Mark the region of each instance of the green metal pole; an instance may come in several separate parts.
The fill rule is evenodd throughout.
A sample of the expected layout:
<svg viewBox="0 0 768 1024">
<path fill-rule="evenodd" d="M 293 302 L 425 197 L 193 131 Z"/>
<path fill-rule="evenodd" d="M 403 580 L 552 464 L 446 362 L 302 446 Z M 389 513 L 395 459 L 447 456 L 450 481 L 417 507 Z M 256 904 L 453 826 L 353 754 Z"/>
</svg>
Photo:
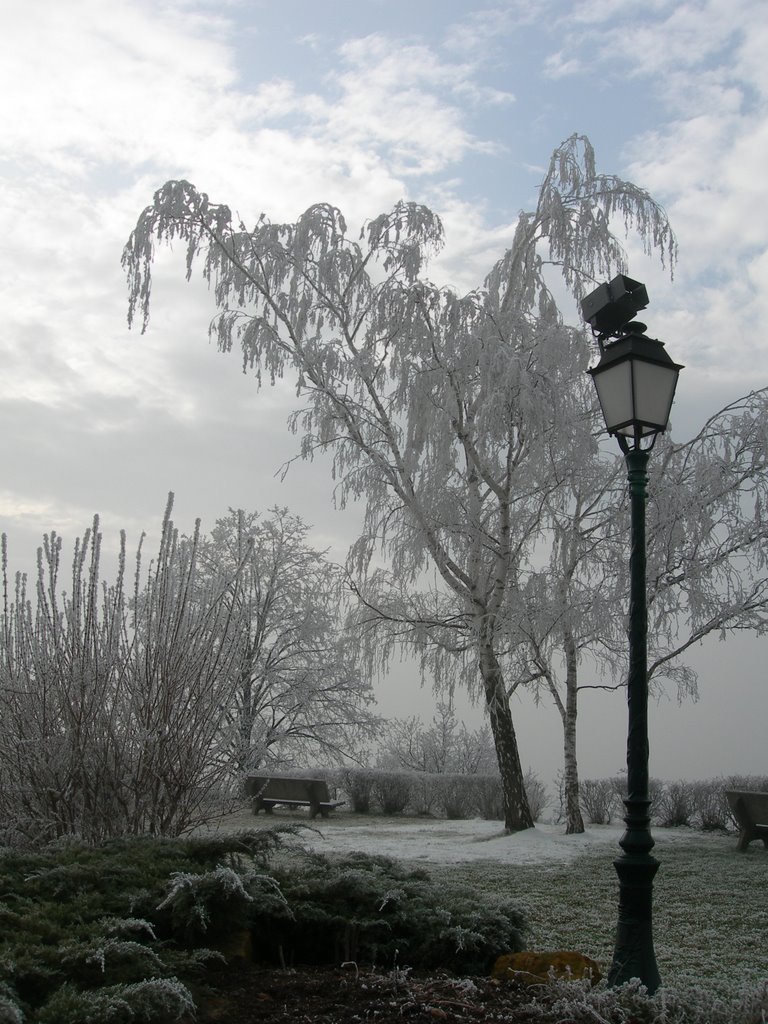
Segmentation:
<svg viewBox="0 0 768 1024">
<path fill-rule="evenodd" d="M 636 449 L 626 452 L 631 509 L 629 644 L 627 769 L 626 830 L 619 844 L 624 852 L 614 863 L 619 879 L 619 909 L 615 948 L 608 979 L 610 984 L 618 985 L 635 978 L 640 980 L 652 994 L 661 984 L 655 957 L 652 929 L 652 898 L 653 880 L 660 864 L 650 853 L 654 845 L 650 830 L 648 718 L 646 559 L 645 516 L 649 451 Z"/>
</svg>

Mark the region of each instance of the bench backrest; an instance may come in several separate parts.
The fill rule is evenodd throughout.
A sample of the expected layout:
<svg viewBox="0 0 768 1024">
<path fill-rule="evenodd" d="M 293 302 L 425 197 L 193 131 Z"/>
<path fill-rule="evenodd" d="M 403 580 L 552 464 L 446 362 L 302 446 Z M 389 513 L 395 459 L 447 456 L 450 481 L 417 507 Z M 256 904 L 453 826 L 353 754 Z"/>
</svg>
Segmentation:
<svg viewBox="0 0 768 1024">
<path fill-rule="evenodd" d="M 313 803 L 326 803 L 330 801 L 326 780 L 273 777 L 267 776 L 247 776 L 245 792 L 248 797 L 259 797 L 266 800 L 286 800 L 307 801 Z"/>
<path fill-rule="evenodd" d="M 725 792 L 731 811 L 738 822 L 742 824 L 742 818 L 746 815 L 751 825 L 768 825 L 768 793 L 753 791 L 729 791 Z"/>
</svg>

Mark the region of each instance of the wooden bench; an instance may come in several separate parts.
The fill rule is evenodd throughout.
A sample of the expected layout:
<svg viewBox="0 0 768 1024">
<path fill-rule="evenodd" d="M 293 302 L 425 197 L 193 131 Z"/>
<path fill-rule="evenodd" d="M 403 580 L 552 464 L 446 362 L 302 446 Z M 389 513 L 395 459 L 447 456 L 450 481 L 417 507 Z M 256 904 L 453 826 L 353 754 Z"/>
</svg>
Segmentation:
<svg viewBox="0 0 768 1024">
<path fill-rule="evenodd" d="M 750 843 L 756 839 L 761 839 L 768 849 L 768 793 L 752 791 L 725 791 L 732 814 L 741 830 L 737 848 L 742 851 L 747 849 Z"/>
<path fill-rule="evenodd" d="M 332 801 L 325 780 L 274 776 L 250 776 L 246 777 L 245 793 L 252 801 L 253 813 L 257 814 L 262 809 L 271 814 L 275 805 L 286 805 L 291 807 L 308 806 L 313 820 L 319 812 L 326 819 L 331 811 L 345 802 L 343 801 Z"/>
</svg>

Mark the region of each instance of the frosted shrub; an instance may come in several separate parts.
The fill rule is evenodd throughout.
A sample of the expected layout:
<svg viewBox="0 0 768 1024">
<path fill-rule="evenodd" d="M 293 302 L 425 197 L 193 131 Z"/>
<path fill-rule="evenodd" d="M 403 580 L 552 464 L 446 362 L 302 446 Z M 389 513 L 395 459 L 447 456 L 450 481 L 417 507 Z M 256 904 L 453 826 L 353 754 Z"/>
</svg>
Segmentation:
<svg viewBox="0 0 768 1024">
<path fill-rule="evenodd" d="M 473 779 L 474 800 L 477 811 L 484 820 L 503 820 L 504 816 L 503 807 L 503 793 L 500 776 L 496 775 L 477 775 Z M 531 813 L 536 817 L 532 806 Z"/>
<path fill-rule="evenodd" d="M 287 828 L 211 835 L 188 840 L 127 837 L 96 845 L 60 840 L 36 851 L 5 851 L 1 856 L 3 943 L 0 958 L 0 999 L 25 1001 L 25 1021 L 72 1022 L 171 1022 L 187 1005 L 186 990 L 167 979 L 199 979 L 206 967 L 224 959 L 209 948 L 190 948 L 189 941 L 203 936 L 206 944 L 222 945 L 229 931 L 259 918 L 265 932 L 290 914 L 276 884 L 261 872 L 263 860 L 279 849 L 288 859 L 291 850 L 282 841 L 297 830 Z M 265 846 L 258 838 L 262 834 L 271 837 Z M 138 986 L 156 978 L 158 984 Z M 7 1022 L 0 1008 L 0 1024 Z"/>
<path fill-rule="evenodd" d="M 39 555 L 33 598 L 25 575 L 9 579 L 6 544 L 3 536 L 2 579 L 4 601 L 0 616 L 0 819 L 31 841 L 77 834 L 91 841 L 122 834 L 180 834 L 211 812 L 205 797 L 227 776 L 228 766 L 216 756 L 231 686 L 232 620 L 223 604 L 224 581 L 215 590 L 201 582 L 197 566 L 198 528 L 190 538 L 180 537 L 171 520 L 172 494 L 163 517 L 161 544 L 156 557 L 144 573 L 140 543 L 136 556 L 133 589 L 126 581 L 126 543 L 122 533 L 116 581 L 109 585 L 100 579 L 101 539 L 98 516 L 75 546 L 70 580 L 62 591 L 62 540 L 54 533 L 45 536 Z"/>
<path fill-rule="evenodd" d="M 431 816 L 437 805 L 438 795 L 435 788 L 434 775 L 422 772 L 414 772 L 411 776 L 411 793 L 410 806 L 414 813 L 420 816 Z"/>
<path fill-rule="evenodd" d="M 623 808 L 623 802 L 627 797 L 627 779 L 626 775 L 619 775 L 614 777 L 610 780 L 617 798 L 619 806 Z M 648 791 L 651 802 L 651 813 L 653 814 L 664 788 L 664 782 L 658 779 L 650 778 L 648 786 Z"/>
<path fill-rule="evenodd" d="M 500 776 L 495 774 L 473 776 L 471 782 L 472 793 L 475 811 L 486 820 L 504 820 L 503 793 Z M 541 820 L 548 798 L 546 787 L 535 773 L 529 770 L 524 777 L 524 782 L 527 800 L 534 821 Z"/>
<path fill-rule="evenodd" d="M 731 822 L 731 816 L 725 793 L 725 789 L 722 780 L 714 779 L 692 783 L 692 799 L 696 824 L 704 831 L 727 831 Z"/>
<path fill-rule="evenodd" d="M 411 797 L 412 785 L 412 777 L 409 773 L 401 772 L 389 772 L 377 771 L 374 776 L 371 793 L 373 797 L 385 815 L 402 813 L 408 805 Z"/>
<path fill-rule="evenodd" d="M 760 1024 L 765 1021 L 768 1008 L 768 986 L 764 985 L 746 988 L 732 998 L 720 998 L 704 988 L 677 990 L 663 988 L 653 996 L 649 996 L 643 986 L 635 980 L 613 989 L 603 984 L 593 987 L 586 981 L 553 981 L 537 990 L 536 998 L 525 1006 L 525 1020 L 533 1024 L 639 1024 L 744 1024 Z"/>
<path fill-rule="evenodd" d="M 695 810 L 695 789 L 692 783 L 681 781 L 665 783 L 654 804 L 654 816 L 659 825 L 666 827 L 691 826 Z"/>
<path fill-rule="evenodd" d="M 254 893 L 259 892 L 262 911 L 273 911 L 277 906 L 282 913 L 285 907 L 285 900 L 276 881 L 270 877 L 253 873 L 241 873 L 225 866 L 220 866 L 203 874 L 175 873 L 172 877 L 168 893 L 156 909 L 169 911 L 173 929 L 187 940 L 209 932 L 229 931 L 245 925 L 250 904 L 254 902 Z"/>
<path fill-rule="evenodd" d="M 411 868 L 387 857 L 354 853 L 341 858 L 318 855 L 302 861 L 300 871 L 279 876 L 294 915 L 277 922 L 257 922 L 253 930 L 256 957 L 266 960 L 278 959 L 280 949 L 287 960 L 298 963 L 328 963 L 354 959 L 359 965 L 404 963 L 416 970 L 432 968 L 484 972 L 499 950 L 522 949 L 525 921 L 519 910 L 506 900 L 459 884 L 435 883 L 426 871 Z M 395 1019 L 384 1012 L 384 1020 Z"/>
<path fill-rule="evenodd" d="M 607 779 L 586 779 L 580 781 L 579 787 L 581 807 L 590 824 L 609 824 L 617 807 L 617 794 L 613 780 Z"/>
<path fill-rule="evenodd" d="M 157 937 L 154 932 L 152 924 L 147 920 L 135 918 L 108 917 L 103 919 L 100 924 L 105 935 L 113 937 L 129 937 L 137 940 L 146 939 L 156 941 Z"/>
<path fill-rule="evenodd" d="M 422 771 L 395 771 L 380 769 L 341 768 L 332 773 L 324 772 L 326 778 L 332 778 L 343 790 L 354 812 L 369 813 L 374 806 L 386 814 L 396 814 L 407 810 L 414 814 L 426 816 L 436 813 L 450 819 L 462 819 L 479 816 L 487 820 L 504 820 L 503 791 L 499 773 L 479 774 L 457 773 L 434 773 Z M 525 776 L 526 793 L 535 820 L 540 819 L 547 802 L 547 789 L 534 773 L 528 772 Z"/>
<path fill-rule="evenodd" d="M 725 831 L 737 829 L 724 792 L 729 789 L 768 791 L 768 777 L 752 776 L 732 776 L 730 777 L 691 782 L 684 780 L 667 782 L 656 779 L 650 779 L 649 788 L 652 804 L 651 811 L 655 824 L 661 827 L 687 826 L 700 828 L 704 831 Z M 591 824 L 609 824 L 613 813 L 620 811 L 621 802 L 626 796 L 626 776 L 619 776 L 609 779 L 581 780 L 580 797 L 582 808 Z"/>
<path fill-rule="evenodd" d="M 438 806 L 446 818 L 453 820 L 465 819 L 472 816 L 475 808 L 474 777 L 460 775 L 444 774 L 434 776 Z"/>
<path fill-rule="evenodd" d="M 353 812 L 365 814 L 370 813 L 375 774 L 371 769 L 361 768 L 343 768 L 340 773 L 340 784 L 347 796 Z"/>
<path fill-rule="evenodd" d="M 87 941 L 74 940 L 60 946 L 58 952 L 59 961 L 67 976 L 83 987 L 121 982 L 138 978 L 148 978 L 160 976 L 164 973 L 164 965 L 155 951 L 139 942 L 122 940 L 103 936 L 99 936 Z"/>
<path fill-rule="evenodd" d="M 691 826 L 694 822 L 694 818 L 696 811 L 696 789 L 694 784 L 686 781 L 682 780 L 675 782 L 669 782 L 664 788 L 658 799 L 655 809 L 657 821 L 664 827 Z"/>
<path fill-rule="evenodd" d="M 14 994 L 10 988 L 4 983 L 0 983 L 0 1024 L 23 1024 L 24 1018 L 22 1011 Z"/>
<path fill-rule="evenodd" d="M 762 792 L 768 792 L 768 776 L 748 775 L 733 775 L 720 780 L 724 790 L 740 790 Z"/>
<path fill-rule="evenodd" d="M 619 775 L 613 777 L 610 781 L 617 799 L 620 805 L 626 798 L 628 794 L 627 781 L 626 775 Z"/>
<path fill-rule="evenodd" d="M 535 772 L 528 770 L 525 775 L 524 782 L 528 802 L 534 821 L 540 820 L 542 816 L 547 803 L 548 798 L 547 791 L 545 786 L 538 777 Z"/>
<path fill-rule="evenodd" d="M 81 992 L 69 985 L 63 985 L 48 1001 L 38 1014 L 35 1020 L 41 1024 L 102 1024 L 108 1020 L 111 1024 L 134 1024 L 139 1021 L 145 1024 L 170 1024 L 196 1012 L 194 1002 L 188 989 L 175 978 L 146 980 L 131 984 Z"/>
</svg>

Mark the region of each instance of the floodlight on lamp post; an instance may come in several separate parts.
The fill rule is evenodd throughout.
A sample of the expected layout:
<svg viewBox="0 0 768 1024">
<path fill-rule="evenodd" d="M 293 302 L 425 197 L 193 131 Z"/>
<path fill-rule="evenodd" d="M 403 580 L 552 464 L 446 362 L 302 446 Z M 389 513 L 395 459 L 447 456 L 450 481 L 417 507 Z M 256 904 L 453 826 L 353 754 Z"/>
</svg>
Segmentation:
<svg viewBox="0 0 768 1024">
<path fill-rule="evenodd" d="M 653 880 L 659 865 L 650 852 L 655 844 L 650 831 L 648 717 L 646 555 L 645 520 L 648 457 L 658 435 L 666 430 L 681 365 L 674 363 L 666 352 L 663 343 L 645 336 L 646 327 L 631 318 L 649 303 L 645 286 L 621 274 L 608 283 L 600 286 L 582 301 L 582 314 L 598 339 L 601 355 L 599 363 L 588 371 L 594 382 L 608 432 L 616 436 L 627 463 L 631 516 L 628 703 L 626 830 L 620 841 L 623 854 L 613 862 L 619 879 L 619 910 L 615 947 L 608 979 L 613 986 L 638 978 L 652 994 L 661 985 L 653 944 L 652 915 Z"/>
</svg>

